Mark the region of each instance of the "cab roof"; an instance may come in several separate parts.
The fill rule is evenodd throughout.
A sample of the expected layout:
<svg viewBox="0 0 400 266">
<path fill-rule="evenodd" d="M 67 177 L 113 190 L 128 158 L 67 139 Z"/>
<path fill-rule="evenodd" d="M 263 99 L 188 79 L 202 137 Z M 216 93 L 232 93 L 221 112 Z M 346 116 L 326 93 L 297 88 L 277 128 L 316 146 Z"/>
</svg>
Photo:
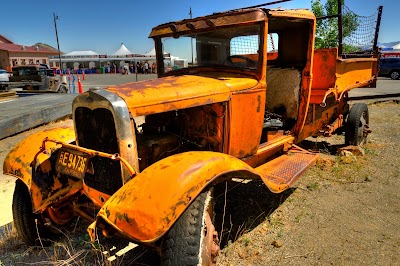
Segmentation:
<svg viewBox="0 0 400 266">
<path fill-rule="evenodd" d="M 204 16 L 192 19 L 187 19 L 179 21 L 162 24 L 153 28 L 148 38 L 169 36 L 172 34 L 182 34 L 197 31 L 209 30 L 211 28 L 215 28 L 219 27 L 253 23 L 266 20 L 267 18 L 276 17 L 284 18 L 285 17 L 293 19 L 315 20 L 315 16 L 309 9 L 275 9 L 253 8 L 249 8 L 245 9 L 241 9 L 211 14 L 213 15 Z"/>
</svg>

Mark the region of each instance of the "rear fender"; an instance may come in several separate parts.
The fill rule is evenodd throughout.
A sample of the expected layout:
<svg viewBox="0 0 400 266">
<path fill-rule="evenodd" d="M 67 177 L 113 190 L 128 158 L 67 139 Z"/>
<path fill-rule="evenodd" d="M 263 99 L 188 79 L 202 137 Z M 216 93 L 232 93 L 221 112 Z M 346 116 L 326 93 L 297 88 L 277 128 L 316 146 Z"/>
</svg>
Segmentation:
<svg viewBox="0 0 400 266">
<path fill-rule="evenodd" d="M 223 175 L 234 172 L 248 178 L 261 178 L 254 169 L 242 161 L 229 155 L 212 152 L 187 152 L 168 157 L 152 165 L 128 182 L 113 195 L 104 205 L 98 213 L 97 225 L 101 228 L 109 227 L 104 221 L 109 224 L 121 234 L 138 242 L 153 242 L 160 238 L 174 223 L 206 186 L 215 181 Z M 87 229 L 93 238 L 96 222 Z M 103 233 L 108 234 L 107 230 Z"/>
<path fill-rule="evenodd" d="M 40 152 L 43 141 L 46 137 L 68 143 L 75 141 L 75 132 L 72 124 L 66 126 L 45 130 L 39 132 L 31 135 L 19 143 L 9 152 L 4 161 L 3 168 L 3 173 L 9 175 L 16 177 L 25 183 L 29 190 L 32 198 L 33 211 L 38 212 L 42 210 L 47 206 L 63 197 L 66 197 L 75 193 L 82 188 L 82 180 L 73 180 L 65 176 L 57 175 L 54 170 L 54 158 L 57 152 L 57 144 L 50 142 L 46 143 L 46 152 Z"/>
</svg>

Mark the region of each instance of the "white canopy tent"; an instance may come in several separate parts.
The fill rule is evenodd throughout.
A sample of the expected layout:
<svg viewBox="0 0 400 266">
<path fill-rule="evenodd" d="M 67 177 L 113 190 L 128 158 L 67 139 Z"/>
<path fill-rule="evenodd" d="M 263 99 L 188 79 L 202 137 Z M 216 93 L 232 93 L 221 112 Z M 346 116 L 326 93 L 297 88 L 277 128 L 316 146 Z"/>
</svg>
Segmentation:
<svg viewBox="0 0 400 266">
<path fill-rule="evenodd" d="M 154 47 L 153 49 L 145 53 L 144 56 L 150 56 L 155 57 L 156 54 L 155 49 Z"/>
<path fill-rule="evenodd" d="M 99 54 L 93 51 L 72 51 L 74 52 L 67 53 L 62 55 L 63 58 L 74 57 L 88 57 L 92 56 L 94 57 L 98 57 Z"/>
<path fill-rule="evenodd" d="M 133 53 L 127 48 L 126 47 L 122 42 L 121 45 L 119 49 L 112 55 L 115 56 L 123 56 L 132 55 Z"/>
<path fill-rule="evenodd" d="M 170 54 L 164 51 L 164 57 L 165 61 L 164 63 L 168 69 L 168 67 L 171 67 L 176 66 L 181 68 L 182 67 L 187 67 L 188 65 L 187 59 L 182 59 L 178 57 L 170 55 Z M 144 56 L 149 57 L 155 58 L 156 54 L 155 49 L 154 47 L 153 49 L 145 53 Z"/>
<path fill-rule="evenodd" d="M 139 54 L 135 54 L 130 51 L 122 42 L 120 47 L 115 53 L 111 55 L 106 58 L 100 58 L 99 61 L 102 62 L 108 63 L 113 62 L 120 66 L 121 67 L 132 64 L 136 65 L 137 62 L 147 61 L 152 60 L 150 61 L 155 61 L 155 49 L 153 55 Z"/>
<path fill-rule="evenodd" d="M 152 49 L 144 54 L 144 56 L 149 57 L 154 57 L 156 56 L 156 52 L 154 47 L 153 49 Z M 168 55 L 170 53 L 168 53 L 164 51 L 164 55 Z"/>
<path fill-rule="evenodd" d="M 400 43 L 398 43 L 398 44 L 393 46 L 392 48 L 395 50 L 400 50 Z"/>
</svg>

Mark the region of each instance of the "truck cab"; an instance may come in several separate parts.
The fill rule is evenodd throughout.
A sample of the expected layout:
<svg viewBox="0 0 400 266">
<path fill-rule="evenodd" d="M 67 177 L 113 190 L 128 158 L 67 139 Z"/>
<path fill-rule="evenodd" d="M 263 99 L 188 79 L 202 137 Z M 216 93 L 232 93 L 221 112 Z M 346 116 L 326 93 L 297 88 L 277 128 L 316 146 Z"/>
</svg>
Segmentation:
<svg viewBox="0 0 400 266">
<path fill-rule="evenodd" d="M 296 136 L 304 124 L 306 109 L 311 86 L 311 70 L 313 51 L 313 38 L 315 30 L 315 17 L 311 12 L 304 10 L 285 11 L 248 9 L 205 17 L 194 20 L 188 20 L 162 25 L 153 29 L 150 35 L 155 41 L 156 46 L 159 77 L 178 76 L 197 76 L 206 77 L 225 82 L 230 92 L 230 100 L 227 106 L 230 116 L 228 136 L 225 136 L 224 148 L 228 154 L 241 158 L 248 157 L 255 154 L 261 144 L 269 141 L 285 132 Z M 182 69 L 167 71 L 171 54 L 179 54 L 187 59 L 189 67 Z"/>
</svg>

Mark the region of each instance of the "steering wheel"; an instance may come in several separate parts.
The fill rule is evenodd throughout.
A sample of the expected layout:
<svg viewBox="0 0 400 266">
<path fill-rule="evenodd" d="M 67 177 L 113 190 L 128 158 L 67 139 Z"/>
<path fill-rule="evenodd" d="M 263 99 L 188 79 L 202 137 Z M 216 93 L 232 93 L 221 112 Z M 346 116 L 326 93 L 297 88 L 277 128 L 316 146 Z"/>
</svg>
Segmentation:
<svg viewBox="0 0 400 266">
<path fill-rule="evenodd" d="M 256 67 L 257 65 L 257 61 L 255 60 L 253 60 L 245 56 L 241 55 L 232 55 L 227 57 L 226 61 L 230 63 L 231 65 L 240 64 L 240 62 L 233 62 L 232 58 L 233 59 L 241 59 L 245 61 L 246 61 L 246 66 L 249 67 Z"/>
</svg>

